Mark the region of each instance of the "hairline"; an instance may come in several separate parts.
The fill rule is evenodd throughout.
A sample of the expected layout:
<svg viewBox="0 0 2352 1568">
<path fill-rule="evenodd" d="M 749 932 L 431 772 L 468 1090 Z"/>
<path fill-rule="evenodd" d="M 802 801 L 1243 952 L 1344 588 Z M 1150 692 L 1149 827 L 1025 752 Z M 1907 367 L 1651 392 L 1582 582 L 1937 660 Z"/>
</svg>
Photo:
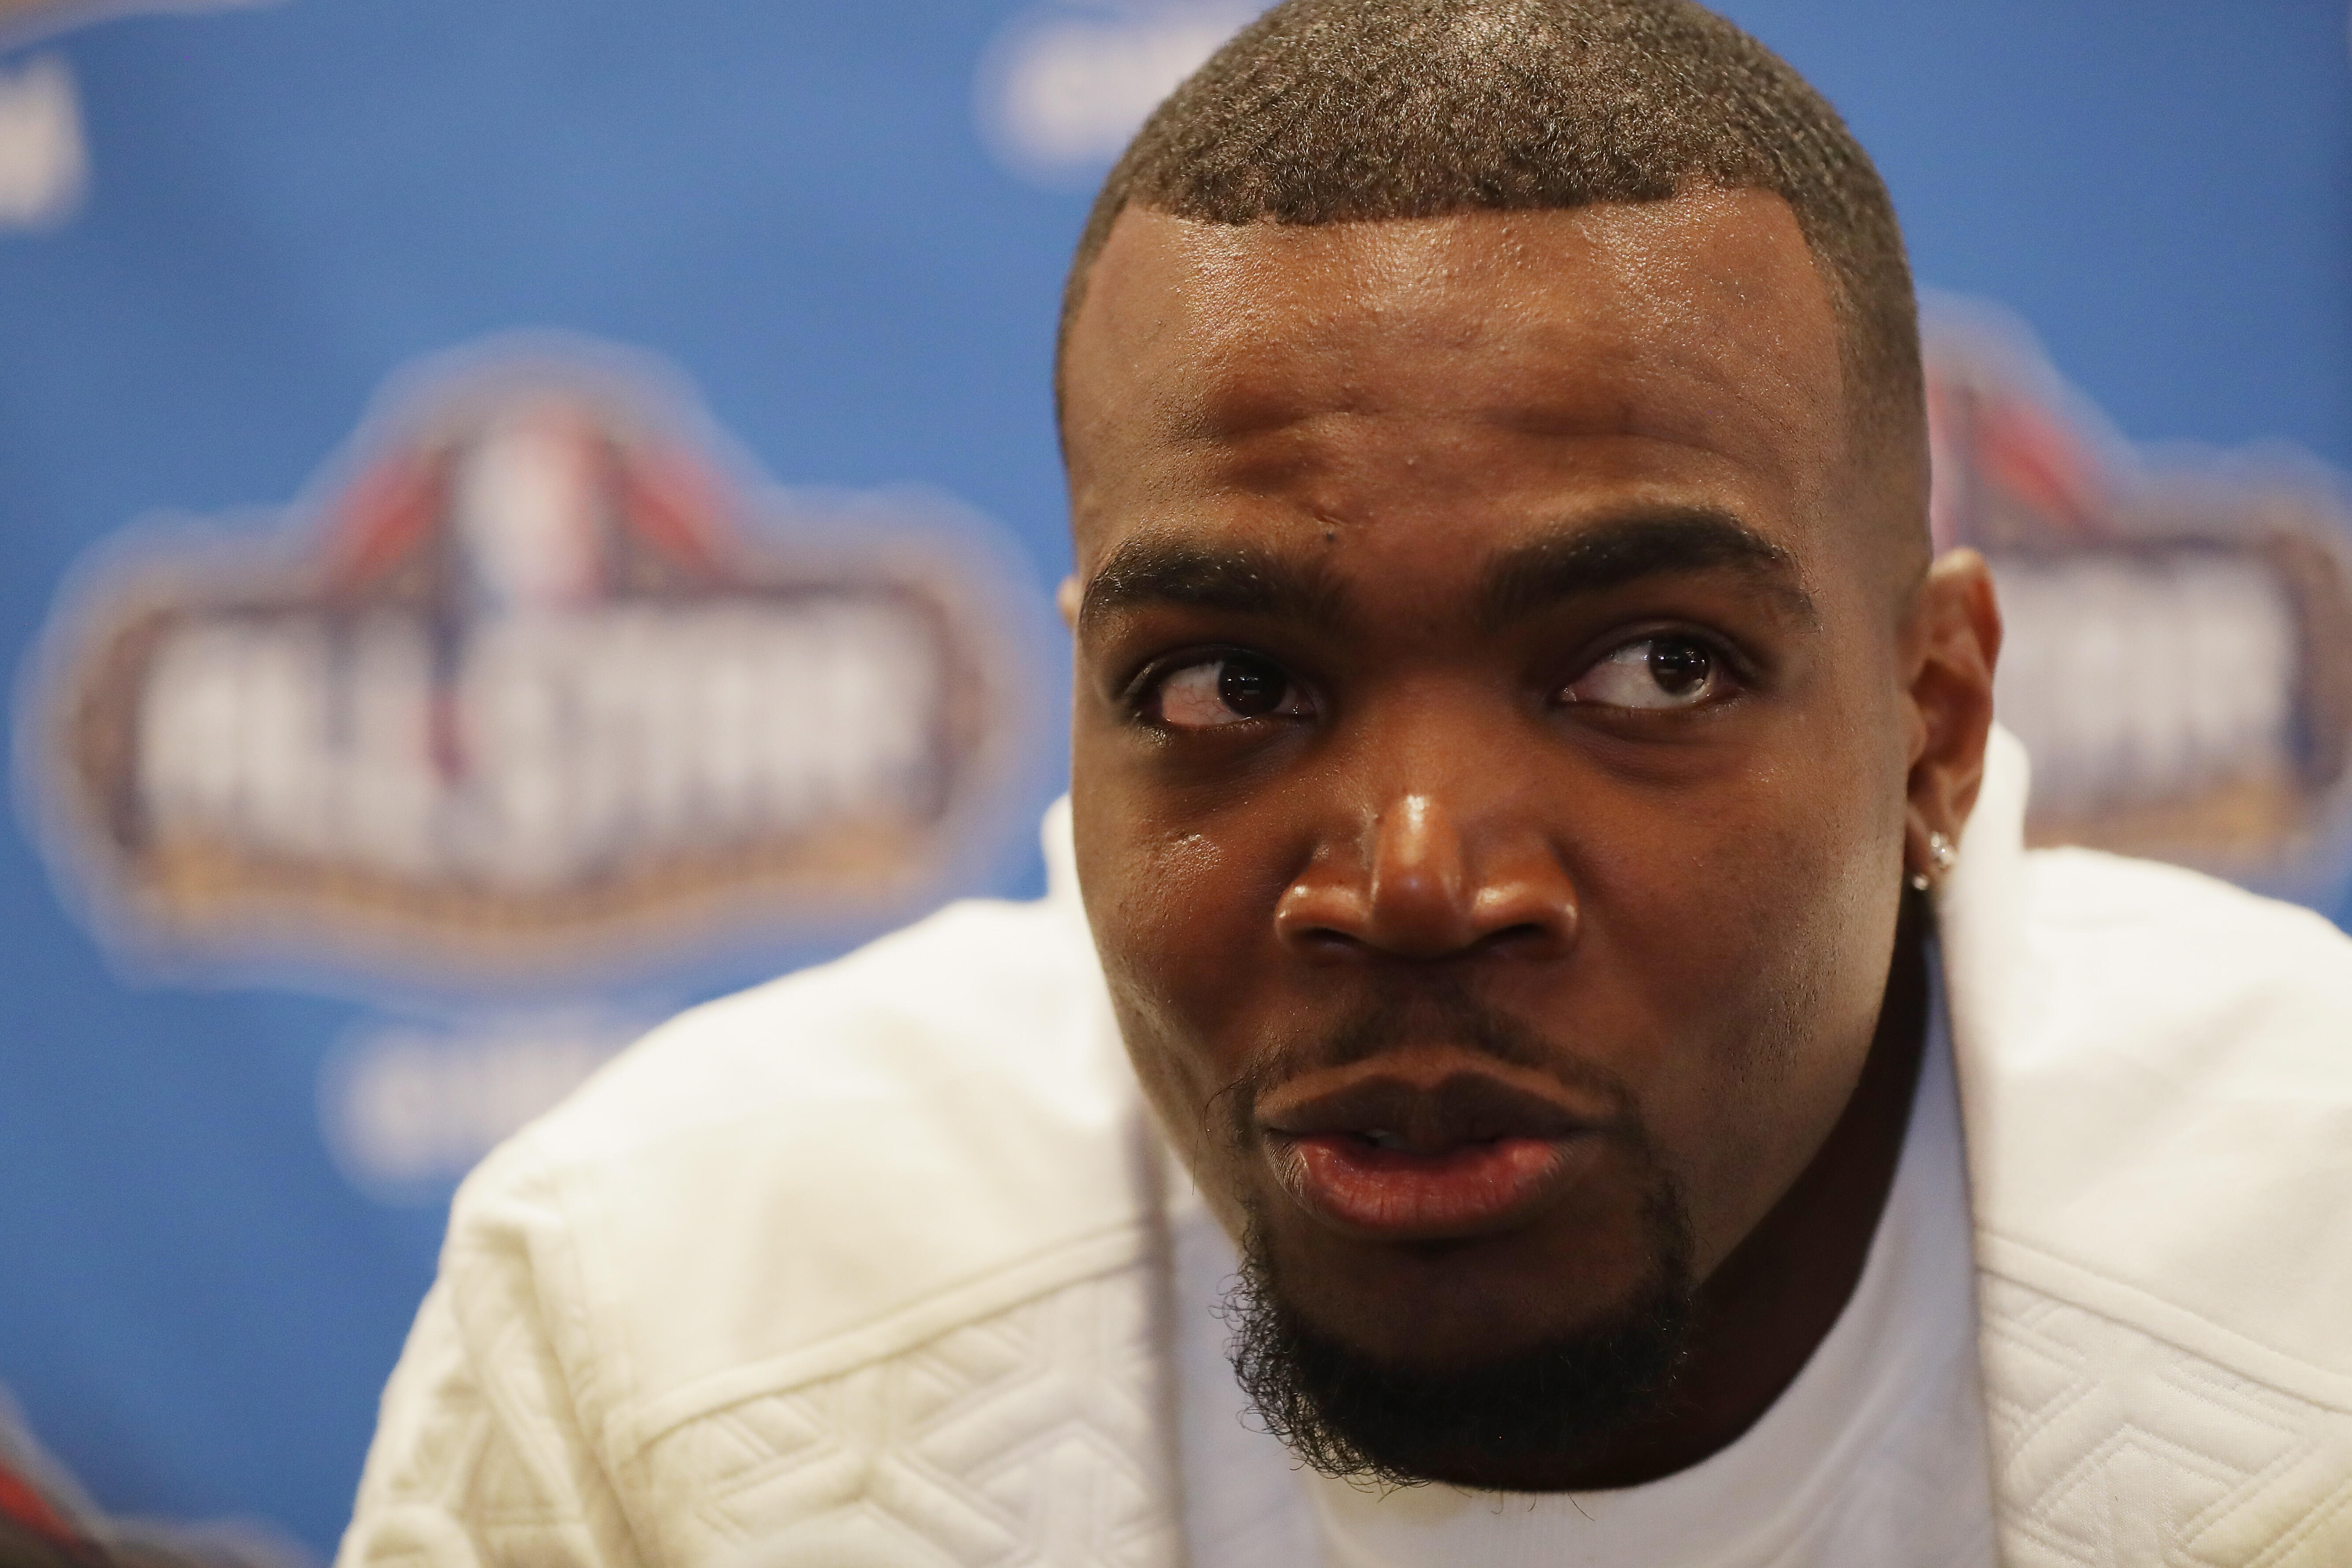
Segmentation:
<svg viewBox="0 0 2352 1568">
<path fill-rule="evenodd" d="M 1517 212 L 1591 212 L 1597 207 L 1651 207 L 1710 191 L 1734 195 L 1750 191 L 1771 197 L 1788 211 L 1821 285 L 1830 297 L 1830 316 L 1837 324 L 1837 363 L 1849 405 L 1865 398 L 1867 377 L 1863 372 L 1867 333 L 1858 304 L 1835 260 L 1818 245 L 1800 206 L 1774 185 L 1690 179 L 1670 195 L 1607 202 L 1559 202 L 1531 207 L 1469 201 L 1429 212 L 1358 218 L 1332 218 L 1317 225 L 1261 216 L 1236 223 L 1183 212 L 1128 195 L 1113 208 L 1089 218 L 1061 289 L 1061 314 L 1054 336 L 1054 428 L 1068 431 L 1068 369 L 1071 342 L 1088 295 L 1094 293 L 1094 270 L 1121 218 L 1130 212 L 1149 212 L 1186 224 L 1212 224 L 1232 228 L 1335 228 L 1345 224 L 1415 224 L 1427 218 L 1456 218 L 1472 214 L 1514 214 Z"/>
</svg>

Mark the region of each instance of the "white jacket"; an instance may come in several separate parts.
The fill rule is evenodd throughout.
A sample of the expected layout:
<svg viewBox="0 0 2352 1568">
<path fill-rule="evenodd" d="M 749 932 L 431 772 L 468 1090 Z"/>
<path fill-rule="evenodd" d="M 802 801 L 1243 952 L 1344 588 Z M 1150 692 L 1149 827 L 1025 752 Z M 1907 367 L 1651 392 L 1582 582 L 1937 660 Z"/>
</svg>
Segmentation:
<svg viewBox="0 0 2352 1568">
<path fill-rule="evenodd" d="M 1038 904 L 961 903 L 835 963 L 692 1011 L 649 1037 L 483 1165 L 459 1194 L 440 1268 L 394 1378 L 339 1564 L 700 1565 L 754 1536 L 774 1542 L 765 1560 L 824 1568 L 1177 1566 L 1186 1556 L 1160 1290 L 1166 1269 L 1167 1166 L 1117 1039 L 1057 832 L 1048 831 L 1055 889 Z M 2179 869 L 2084 852 L 2022 849 L 2023 754 L 2000 735 L 1983 797 L 1941 899 L 1940 922 L 1977 1231 L 1980 1337 L 2002 1554 L 2011 1568 L 2345 1568 L 2352 1563 L 2352 942 L 2322 918 Z"/>
</svg>

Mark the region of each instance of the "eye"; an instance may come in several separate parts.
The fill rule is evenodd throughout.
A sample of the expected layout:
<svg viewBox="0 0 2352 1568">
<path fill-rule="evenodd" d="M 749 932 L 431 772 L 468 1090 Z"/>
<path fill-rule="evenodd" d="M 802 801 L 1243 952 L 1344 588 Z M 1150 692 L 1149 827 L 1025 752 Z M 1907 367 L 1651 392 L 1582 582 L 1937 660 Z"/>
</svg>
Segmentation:
<svg viewBox="0 0 2352 1568">
<path fill-rule="evenodd" d="M 1312 710 L 1286 671 L 1270 659 L 1249 654 L 1227 654 L 1181 666 L 1162 677 L 1150 703 L 1157 719 L 1172 727 L 1189 729 L 1222 727 L 1266 717 L 1302 717 Z"/>
<path fill-rule="evenodd" d="M 1694 637 L 1661 634 L 1624 644 L 1609 653 L 1564 690 L 1563 697 L 1569 702 L 1633 710 L 1665 710 L 1694 708 L 1725 694 L 1732 681 L 1725 658 L 1707 644 Z"/>
</svg>

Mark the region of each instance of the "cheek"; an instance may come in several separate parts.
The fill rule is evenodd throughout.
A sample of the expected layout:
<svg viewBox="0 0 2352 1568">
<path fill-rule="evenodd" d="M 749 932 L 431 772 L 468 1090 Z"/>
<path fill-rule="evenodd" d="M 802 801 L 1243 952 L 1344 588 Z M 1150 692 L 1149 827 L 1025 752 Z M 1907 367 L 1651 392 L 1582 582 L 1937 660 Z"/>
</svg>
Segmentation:
<svg viewBox="0 0 2352 1568">
<path fill-rule="evenodd" d="M 1245 1033 L 1229 1026 L 1249 988 L 1242 982 L 1271 932 L 1271 903 L 1243 852 L 1209 832 L 1157 822 L 1118 799 L 1074 789 L 1080 880 L 1090 924 L 1124 1037 L 1148 1095 L 1189 1160 L 1197 1152 L 1195 1134 L 1210 1100 L 1242 1071 Z"/>
<path fill-rule="evenodd" d="M 1792 748 L 1785 763 L 1764 763 L 1683 802 L 1594 858 L 1587 873 L 1584 962 L 1621 972 L 1639 1010 L 1659 1023 L 1651 1054 L 1637 1068 L 1644 1108 L 1666 1160 L 1689 1190 L 1701 1267 L 1710 1267 L 1775 1204 L 1819 1150 L 1849 1099 L 1869 1049 L 1885 989 L 1899 900 L 1901 782 L 1849 753 Z"/>
<path fill-rule="evenodd" d="M 1098 950 L 1114 983 L 1190 1014 L 1194 997 L 1215 989 L 1216 978 L 1236 961 L 1236 940 L 1246 919 L 1245 892 L 1229 847 L 1206 834 L 1192 830 L 1154 832 L 1150 825 L 1133 824 L 1117 848 L 1080 864 L 1081 883 Z"/>
</svg>

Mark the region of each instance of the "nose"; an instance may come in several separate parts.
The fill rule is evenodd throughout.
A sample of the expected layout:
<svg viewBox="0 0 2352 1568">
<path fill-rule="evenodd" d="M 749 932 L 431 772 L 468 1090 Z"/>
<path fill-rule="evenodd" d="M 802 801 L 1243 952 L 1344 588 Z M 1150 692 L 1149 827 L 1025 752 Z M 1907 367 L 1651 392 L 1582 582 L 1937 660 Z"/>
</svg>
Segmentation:
<svg viewBox="0 0 2352 1568">
<path fill-rule="evenodd" d="M 1276 932 L 1286 945 L 1315 954 L 1438 960 L 1486 952 L 1557 957 L 1573 944 L 1578 904 L 1566 868 L 1542 835 L 1494 826 L 1467 834 L 1444 799 L 1431 793 L 1406 792 L 1387 802 L 1346 842 L 1327 842 L 1282 895 L 1276 910 Z"/>
</svg>

